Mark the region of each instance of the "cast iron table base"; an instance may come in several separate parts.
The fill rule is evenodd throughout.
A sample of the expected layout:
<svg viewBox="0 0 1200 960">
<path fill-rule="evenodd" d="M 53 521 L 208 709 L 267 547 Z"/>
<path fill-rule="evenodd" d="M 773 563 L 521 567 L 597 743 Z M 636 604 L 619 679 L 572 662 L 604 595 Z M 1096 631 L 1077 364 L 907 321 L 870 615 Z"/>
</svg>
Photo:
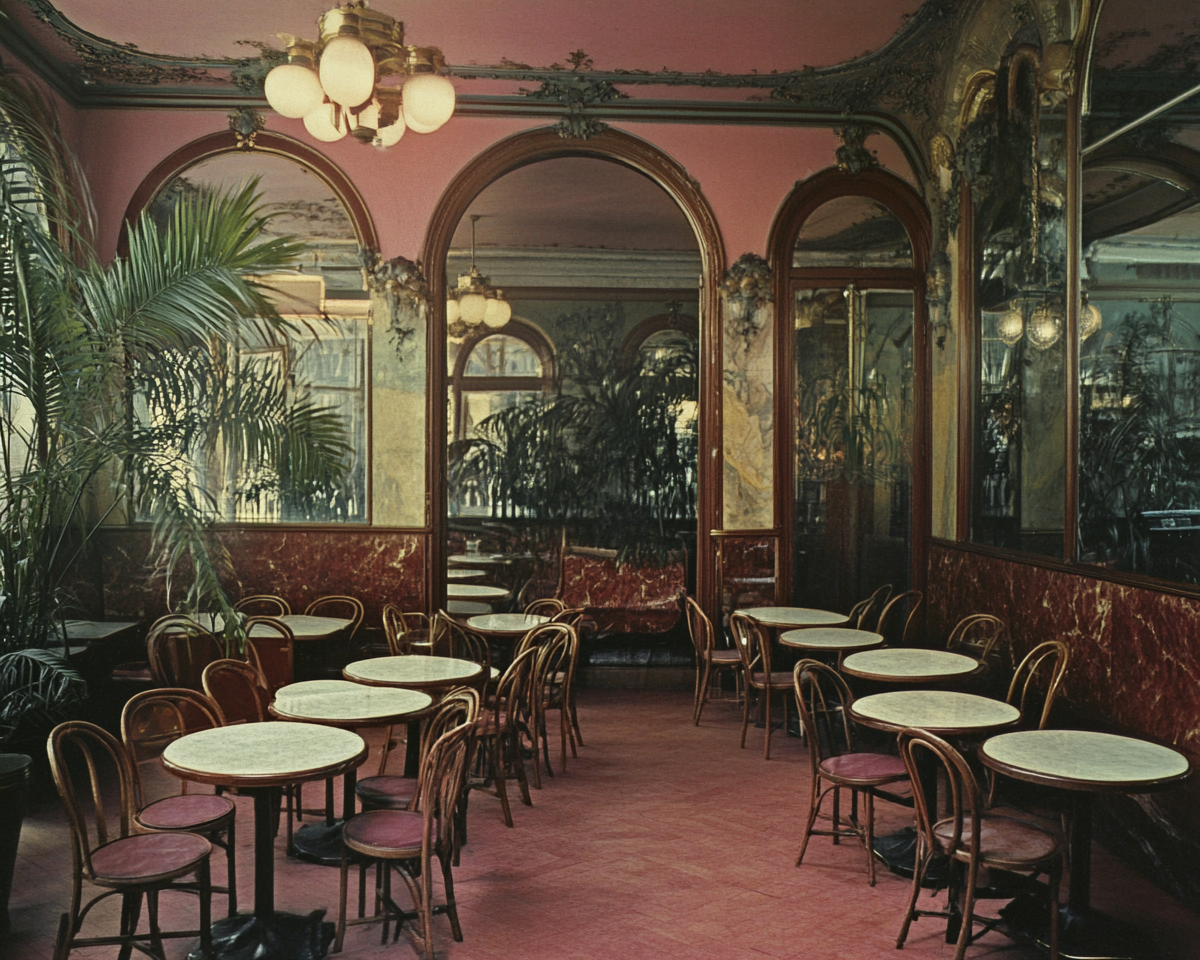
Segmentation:
<svg viewBox="0 0 1200 960">
<path fill-rule="evenodd" d="M 241 914 L 219 920 L 212 927 L 213 949 L 214 957 L 224 960 L 320 960 L 325 957 L 335 935 L 335 923 L 323 921 L 325 910 L 316 910 L 305 916 L 278 912 L 263 920 L 253 915 Z M 189 956 L 189 960 L 203 960 L 198 946 Z"/>
</svg>

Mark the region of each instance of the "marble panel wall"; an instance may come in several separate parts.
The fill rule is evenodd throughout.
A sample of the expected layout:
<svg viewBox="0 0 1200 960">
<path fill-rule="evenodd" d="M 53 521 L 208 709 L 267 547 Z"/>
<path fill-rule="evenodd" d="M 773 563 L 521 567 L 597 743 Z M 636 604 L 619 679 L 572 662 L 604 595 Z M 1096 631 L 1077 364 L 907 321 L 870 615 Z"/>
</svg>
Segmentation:
<svg viewBox="0 0 1200 960">
<path fill-rule="evenodd" d="M 944 637 L 959 618 L 974 611 L 996 614 L 1009 625 L 1016 659 L 1040 642 L 1057 638 L 1068 642 L 1072 656 L 1063 694 L 1083 709 L 1103 715 L 1125 729 L 1200 753 L 1200 600 L 1095 579 L 1084 575 L 1025 564 L 934 543 L 929 552 L 929 629 L 932 637 Z"/>
<path fill-rule="evenodd" d="M 768 606 L 776 603 L 776 541 L 771 537 L 723 537 L 719 543 L 719 578 L 722 618 L 735 610 L 755 606 Z"/>
<path fill-rule="evenodd" d="M 773 527 L 774 385 L 774 304 L 726 298 L 724 313 L 723 362 L 724 375 L 723 406 L 724 490 L 723 523 L 725 529 L 738 530 L 769 528 Z"/>
<path fill-rule="evenodd" d="M 222 531 L 217 539 L 228 552 L 235 576 L 225 585 L 233 598 L 262 593 L 283 596 L 297 613 L 314 600 L 324 595 L 351 595 L 363 601 L 365 608 L 364 628 L 378 626 L 383 605 L 392 602 L 407 610 L 424 609 L 425 535 L 418 533 L 339 528 L 241 528 Z M 112 619 L 130 618 L 150 621 L 168 610 L 166 585 L 150 553 L 150 537 L 146 531 L 109 529 L 99 533 L 97 544 L 105 616 Z M 182 595 L 175 586 L 172 598 Z"/>
</svg>

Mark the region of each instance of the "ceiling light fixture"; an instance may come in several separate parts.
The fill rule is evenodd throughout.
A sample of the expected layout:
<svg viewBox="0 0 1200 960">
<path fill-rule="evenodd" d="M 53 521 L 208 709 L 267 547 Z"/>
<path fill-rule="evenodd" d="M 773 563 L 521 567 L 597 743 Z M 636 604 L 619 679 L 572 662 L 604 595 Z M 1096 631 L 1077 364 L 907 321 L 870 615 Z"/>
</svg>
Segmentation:
<svg viewBox="0 0 1200 960">
<path fill-rule="evenodd" d="M 446 309 L 447 322 L 453 335 L 462 335 L 466 330 L 483 324 L 491 329 L 498 329 L 506 325 L 512 314 L 512 306 L 503 298 L 503 291 L 491 286 L 489 278 L 480 274 L 475 264 L 476 224 L 481 215 L 475 214 L 469 216 L 471 221 L 471 267 L 469 272 L 459 275 L 456 288 L 448 294 Z"/>
<path fill-rule="evenodd" d="M 278 35 L 287 48 L 288 62 L 274 68 L 266 77 L 264 87 L 269 106 L 285 118 L 302 119 L 309 134 L 326 143 L 341 140 L 348 132 L 361 142 L 384 148 L 398 142 L 407 128 L 419 133 L 433 133 L 453 115 L 456 102 L 454 86 L 439 72 L 445 69 L 444 57 L 437 47 L 404 46 L 404 24 L 392 17 L 369 9 L 365 0 L 357 0 L 327 11 L 318 19 L 319 41 L 313 42 L 287 34 Z M 383 79 L 398 76 L 399 82 L 382 86 Z"/>
</svg>

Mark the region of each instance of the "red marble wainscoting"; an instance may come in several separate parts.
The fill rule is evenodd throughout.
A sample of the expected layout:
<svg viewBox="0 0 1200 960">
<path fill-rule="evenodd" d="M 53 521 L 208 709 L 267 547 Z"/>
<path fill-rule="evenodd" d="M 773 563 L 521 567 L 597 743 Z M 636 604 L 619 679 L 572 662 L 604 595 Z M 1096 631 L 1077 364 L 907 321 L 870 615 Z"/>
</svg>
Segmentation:
<svg viewBox="0 0 1200 960">
<path fill-rule="evenodd" d="M 1200 600 L 1096 579 L 1082 574 L 989 555 L 937 540 L 929 548 L 928 632 L 931 638 L 945 637 L 954 623 L 969 612 L 996 614 L 1009 625 L 1015 660 L 1042 641 L 1061 638 L 1072 652 L 1063 692 L 1078 716 L 1099 726 L 1176 745 L 1193 755 L 1193 764 L 1200 768 L 1200 655 Z M 1134 796 L 1098 794 L 1096 837 L 1193 909 L 1200 910 L 1200 775 L 1163 793 Z"/>
<path fill-rule="evenodd" d="M 776 604 L 776 541 L 774 537 L 752 536 L 731 536 L 718 539 L 718 570 L 721 610 L 723 619 L 734 610 L 757 606 L 768 606 Z"/>
<path fill-rule="evenodd" d="M 427 536 L 419 532 L 340 528 L 234 528 L 221 531 L 217 538 L 229 555 L 234 577 L 225 585 L 234 599 L 253 594 L 276 594 L 287 600 L 295 612 L 301 612 L 314 600 L 325 595 L 350 595 L 364 603 L 364 628 L 379 626 L 383 604 L 391 602 L 406 610 L 424 610 L 424 571 Z M 150 554 L 150 535 L 146 530 L 116 529 L 102 531 L 97 538 L 104 615 L 111 620 L 125 618 L 151 621 L 168 610 L 165 578 L 155 571 L 155 557 Z M 174 600 L 186 589 L 187 570 L 180 570 L 170 591 Z"/>
</svg>

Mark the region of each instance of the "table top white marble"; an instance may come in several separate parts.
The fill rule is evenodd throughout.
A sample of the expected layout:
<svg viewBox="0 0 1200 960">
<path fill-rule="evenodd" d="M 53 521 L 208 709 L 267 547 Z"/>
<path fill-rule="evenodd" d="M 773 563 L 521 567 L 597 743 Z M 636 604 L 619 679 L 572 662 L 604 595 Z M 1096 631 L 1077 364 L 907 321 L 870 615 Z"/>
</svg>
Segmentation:
<svg viewBox="0 0 1200 960">
<path fill-rule="evenodd" d="M 931 732 L 948 734 L 985 731 L 1013 724 L 1020 719 L 1020 710 L 1004 702 L 976 695 L 952 691 L 924 690 L 900 690 L 871 695 L 855 701 L 850 712 L 857 721 L 879 729 L 898 730 L 908 727 L 917 727 Z"/>
<path fill-rule="evenodd" d="M 502 635 L 522 635 L 532 629 L 549 622 L 550 618 L 539 615 L 528 615 L 521 613 L 495 613 L 470 617 L 467 621 L 468 628 L 480 633 Z"/>
<path fill-rule="evenodd" d="M 971 673 L 979 668 L 979 662 L 973 658 L 949 651 L 914 648 L 887 648 L 879 650 L 868 650 L 846 656 L 841 668 L 846 674 L 866 679 L 900 682 L 929 682 L 960 677 Z"/>
<path fill-rule="evenodd" d="M 64 625 L 66 637 L 70 640 L 82 640 L 86 641 L 107 639 L 132 628 L 137 626 L 137 622 L 97 621 L 83 620 L 67 620 Z"/>
<path fill-rule="evenodd" d="M 396 687 L 369 686 L 345 680 L 327 679 L 297 682 L 280 688 L 270 708 L 273 715 L 283 719 L 343 725 L 366 725 L 402 722 L 428 709 L 434 701 L 428 693 Z"/>
<path fill-rule="evenodd" d="M 343 672 L 345 678 L 371 684 L 410 687 L 416 689 L 445 686 L 475 679 L 482 670 L 482 666 L 474 662 L 453 658 L 418 655 L 373 658 L 354 662 L 346 666 Z"/>
<path fill-rule="evenodd" d="M 1068 730 L 1029 730 L 1009 733 L 990 738 L 980 749 L 980 758 L 985 764 L 1010 775 L 1068 789 L 1093 790 L 1146 788 L 1160 783 L 1181 780 L 1190 773 L 1190 763 L 1184 755 L 1171 748 L 1134 738 L 1092 731 Z"/>
<path fill-rule="evenodd" d="M 753 607 L 738 611 L 747 615 L 767 626 L 779 628 L 802 628 L 822 626 L 834 626 L 846 623 L 849 619 L 847 615 L 829 611 L 811 608 L 778 606 L 780 607 Z"/>
<path fill-rule="evenodd" d="M 779 639 L 782 644 L 802 649 L 839 651 L 873 647 L 878 646 L 884 642 L 883 636 L 873 632 L 848 628 L 834 627 L 815 627 L 788 631 L 780 635 Z"/>
<path fill-rule="evenodd" d="M 463 616 L 485 615 L 493 612 L 490 604 L 472 601 L 448 599 L 445 610 L 456 617 Z"/>
<path fill-rule="evenodd" d="M 512 563 L 513 559 L 501 554 L 493 554 L 467 553 L 465 554 L 456 554 L 448 556 L 448 562 L 452 563 L 461 564 L 502 565 Z"/>
<path fill-rule="evenodd" d="M 449 568 L 446 573 L 447 580 L 467 580 L 482 577 L 486 575 L 486 571 L 481 569 L 463 568 Z"/>
<path fill-rule="evenodd" d="M 456 599 L 485 601 L 507 599 L 510 595 L 509 591 L 501 587 L 475 584 L 449 583 L 446 588 L 447 597 Z"/>
<path fill-rule="evenodd" d="M 264 722 L 212 728 L 183 736 L 168 745 L 162 756 L 166 768 L 177 775 L 186 777 L 190 774 L 234 785 L 293 781 L 306 778 L 320 778 L 325 771 L 349 763 L 360 755 L 365 759 L 366 747 L 361 737 L 351 731 L 311 723 Z"/>
</svg>

